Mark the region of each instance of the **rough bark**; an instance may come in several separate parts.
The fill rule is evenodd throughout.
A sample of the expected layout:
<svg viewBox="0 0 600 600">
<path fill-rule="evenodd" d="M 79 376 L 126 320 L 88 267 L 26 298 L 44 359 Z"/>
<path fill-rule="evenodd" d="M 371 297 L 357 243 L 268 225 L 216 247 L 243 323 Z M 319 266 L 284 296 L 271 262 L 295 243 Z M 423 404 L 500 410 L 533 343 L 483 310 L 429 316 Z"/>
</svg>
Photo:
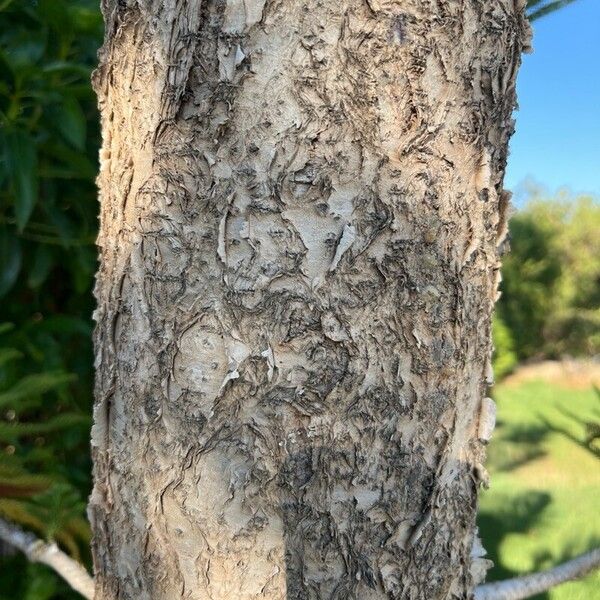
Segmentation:
<svg viewBox="0 0 600 600">
<path fill-rule="evenodd" d="M 472 588 L 471 561 L 477 496 L 490 417 L 484 397 L 490 381 L 490 319 L 499 277 L 499 249 L 505 236 L 508 195 L 502 185 L 515 98 L 515 76 L 529 32 L 519 0 L 105 0 L 106 39 L 95 81 L 102 115 L 100 268 L 97 281 L 97 382 L 93 448 L 96 480 L 89 511 L 93 528 L 97 600 L 404 599 L 432 600 L 470 597 Z"/>
</svg>

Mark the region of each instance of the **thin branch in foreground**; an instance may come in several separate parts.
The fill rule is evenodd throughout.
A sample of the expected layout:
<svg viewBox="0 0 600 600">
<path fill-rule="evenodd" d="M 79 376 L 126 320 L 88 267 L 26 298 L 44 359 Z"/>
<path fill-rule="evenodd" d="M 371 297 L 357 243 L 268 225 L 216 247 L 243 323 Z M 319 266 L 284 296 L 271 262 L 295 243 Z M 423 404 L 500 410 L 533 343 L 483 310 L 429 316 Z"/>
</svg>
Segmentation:
<svg viewBox="0 0 600 600">
<path fill-rule="evenodd" d="M 579 578 L 600 567 L 600 547 L 547 571 L 478 586 L 474 594 L 474 600 L 522 600 L 545 591 L 562 583 Z M 0 517 L 0 539 L 22 551 L 30 561 L 46 564 L 62 577 L 72 588 L 88 600 L 94 600 L 94 582 L 83 566 L 60 550 L 56 544 L 44 542 L 31 533 L 25 531 Z"/>
<path fill-rule="evenodd" d="M 528 3 L 528 6 L 531 6 L 532 10 L 528 13 L 528 17 L 530 21 L 534 21 L 563 7 L 575 1 L 576 0 L 554 0 L 537 9 L 533 9 L 534 6 L 540 4 L 540 2 L 534 2 Z"/>
<path fill-rule="evenodd" d="M 474 600 L 521 600 L 543 592 L 560 584 L 580 577 L 600 567 L 600 547 L 549 570 L 503 581 L 485 584 L 477 587 L 474 596 Z"/>
<path fill-rule="evenodd" d="M 45 564 L 50 567 L 58 574 L 76 591 L 88 600 L 92 600 L 94 595 L 94 584 L 92 578 L 81 564 L 71 558 L 54 543 L 45 542 L 37 538 L 34 534 L 24 531 L 16 525 L 0 518 L 0 539 L 15 547 L 24 553 L 31 562 L 37 562 Z"/>
</svg>

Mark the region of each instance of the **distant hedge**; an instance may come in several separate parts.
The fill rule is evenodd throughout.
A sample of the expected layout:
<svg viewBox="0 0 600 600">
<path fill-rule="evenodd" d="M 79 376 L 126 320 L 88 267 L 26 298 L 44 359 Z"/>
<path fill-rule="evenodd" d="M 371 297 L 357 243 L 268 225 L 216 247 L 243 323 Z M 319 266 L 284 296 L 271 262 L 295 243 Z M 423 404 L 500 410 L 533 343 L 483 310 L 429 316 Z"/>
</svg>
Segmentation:
<svg viewBox="0 0 600 600">
<path fill-rule="evenodd" d="M 497 307 L 495 328 L 496 366 L 498 375 L 503 375 L 519 361 L 538 358 L 556 358 L 562 356 L 594 356 L 600 354 L 600 201 L 587 195 L 575 198 L 560 194 L 557 198 L 535 198 L 513 216 L 510 222 L 510 252 L 504 259 L 503 270 L 502 295 Z"/>
</svg>

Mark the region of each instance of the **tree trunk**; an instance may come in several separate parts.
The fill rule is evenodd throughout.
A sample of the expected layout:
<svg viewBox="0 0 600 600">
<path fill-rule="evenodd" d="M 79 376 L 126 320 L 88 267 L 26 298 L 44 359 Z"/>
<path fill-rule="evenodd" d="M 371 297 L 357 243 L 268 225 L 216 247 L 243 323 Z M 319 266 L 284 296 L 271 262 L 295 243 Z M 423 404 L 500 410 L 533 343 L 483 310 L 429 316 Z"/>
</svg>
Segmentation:
<svg viewBox="0 0 600 600">
<path fill-rule="evenodd" d="M 93 449 L 96 480 L 89 511 L 93 529 L 97 600 L 403 599 L 430 600 L 470 597 L 474 581 L 470 571 L 478 486 L 490 418 L 485 392 L 490 382 L 490 319 L 499 279 L 499 247 L 505 235 L 508 194 L 501 189 L 515 97 L 515 76 L 528 35 L 522 0 L 105 0 L 106 39 L 95 81 L 102 115 L 100 268 L 97 280 L 97 382 Z"/>
</svg>

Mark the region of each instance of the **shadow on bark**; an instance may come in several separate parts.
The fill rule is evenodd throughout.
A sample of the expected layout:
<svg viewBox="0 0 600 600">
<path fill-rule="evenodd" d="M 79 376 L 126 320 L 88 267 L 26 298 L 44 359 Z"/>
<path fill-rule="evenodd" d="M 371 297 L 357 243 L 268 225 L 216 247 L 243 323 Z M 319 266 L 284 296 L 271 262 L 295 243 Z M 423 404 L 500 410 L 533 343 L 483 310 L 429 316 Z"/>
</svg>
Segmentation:
<svg viewBox="0 0 600 600">
<path fill-rule="evenodd" d="M 387 464 L 389 481 L 397 482 L 387 489 L 380 476 L 369 474 L 367 466 L 360 463 L 352 452 L 338 447 L 313 446 L 309 444 L 288 455 L 279 472 L 278 487 L 281 492 L 281 511 L 284 533 L 287 600 L 378 600 L 382 598 L 431 599 L 446 597 L 455 575 L 457 548 L 453 559 L 449 543 L 444 542 L 444 524 L 460 520 L 465 526 L 461 533 L 472 530 L 465 513 L 469 500 L 458 491 L 470 478 L 465 471 L 449 493 L 457 497 L 456 504 L 442 497 L 433 517 L 429 509 L 439 485 L 435 473 L 421 461 L 411 461 L 409 456 L 396 448 L 397 462 L 394 468 Z M 468 585 L 465 579 L 460 585 Z"/>
<path fill-rule="evenodd" d="M 389 537 L 382 524 L 378 525 L 371 523 L 363 511 L 357 508 L 350 495 L 345 499 L 343 491 L 339 491 L 340 498 L 333 498 L 327 482 L 331 474 L 314 464 L 338 465 L 343 454 L 321 446 L 308 446 L 299 451 L 289 455 L 282 467 L 279 478 L 283 494 L 281 507 L 284 526 L 287 600 L 313 600 L 321 597 L 330 600 L 357 600 L 370 598 L 370 590 L 376 597 L 381 597 L 381 586 L 376 577 L 373 563 L 378 557 L 367 552 L 374 541 L 366 539 L 366 533 L 370 532 L 374 539 Z M 348 465 L 347 482 L 348 488 L 352 489 L 351 479 L 358 474 Z M 347 527 L 340 527 L 340 523 L 350 512 L 352 517 L 346 519 Z M 336 472 L 338 484 L 336 488 L 344 487 Z"/>
</svg>

